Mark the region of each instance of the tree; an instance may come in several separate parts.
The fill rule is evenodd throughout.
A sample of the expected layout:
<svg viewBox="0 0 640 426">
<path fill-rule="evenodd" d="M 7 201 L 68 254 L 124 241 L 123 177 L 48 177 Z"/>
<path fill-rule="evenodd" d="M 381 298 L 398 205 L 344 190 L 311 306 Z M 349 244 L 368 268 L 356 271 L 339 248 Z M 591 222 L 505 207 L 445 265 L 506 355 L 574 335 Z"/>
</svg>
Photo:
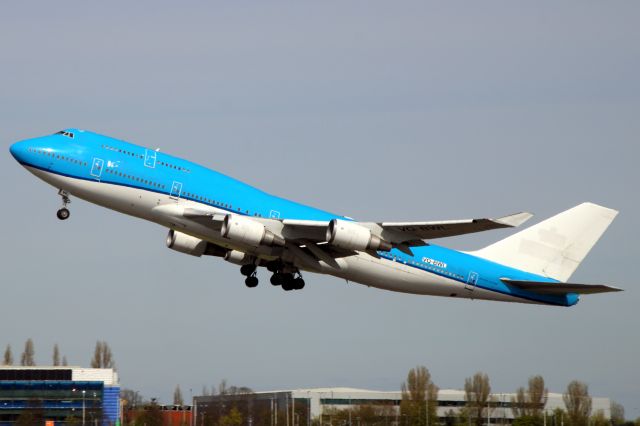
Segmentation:
<svg viewBox="0 0 640 426">
<path fill-rule="evenodd" d="M 610 411 L 611 415 L 611 421 L 614 426 L 620 425 L 625 423 L 625 418 L 624 407 L 620 404 L 614 401 L 611 401 Z"/>
<path fill-rule="evenodd" d="M 564 420 L 566 417 L 566 412 L 561 408 L 558 408 L 554 409 L 550 419 L 548 419 L 552 422 L 553 426 L 559 426 L 564 424 Z"/>
<path fill-rule="evenodd" d="M 52 365 L 55 366 L 60 366 L 60 356 L 58 344 L 56 344 L 58 343 L 54 344 L 52 359 L 53 363 Z"/>
<path fill-rule="evenodd" d="M 588 421 L 589 426 L 611 426 L 611 422 L 606 418 L 603 410 L 597 410 L 594 414 Z"/>
<path fill-rule="evenodd" d="M 176 405 L 184 405 L 184 403 L 182 393 L 179 385 L 177 385 L 174 391 L 173 400 L 173 404 Z"/>
<path fill-rule="evenodd" d="M 14 363 L 11 347 L 8 343 L 4 353 L 3 365 L 8 366 L 13 365 L 13 361 Z"/>
<path fill-rule="evenodd" d="M 548 396 L 548 390 L 545 386 L 544 379 L 540 375 L 529 377 L 527 392 L 522 386 L 517 390 L 515 398 L 511 398 L 513 414 L 516 418 L 525 416 L 530 417 L 541 417 L 543 408 L 546 404 Z"/>
<path fill-rule="evenodd" d="M 567 390 L 563 395 L 563 400 L 566 407 L 570 425 L 573 426 L 586 426 L 590 416 L 592 405 L 592 400 L 588 392 L 588 386 L 584 383 L 574 380 L 567 386 Z"/>
<path fill-rule="evenodd" d="M 137 426 L 162 426 L 163 422 L 163 418 L 161 410 L 154 398 L 151 403 L 145 406 L 140 415 L 136 417 L 134 424 Z"/>
<path fill-rule="evenodd" d="M 25 347 L 24 351 L 21 355 L 21 366 L 36 366 L 35 362 L 34 355 L 35 354 L 33 341 L 30 337 L 25 343 Z"/>
<path fill-rule="evenodd" d="M 229 413 L 221 417 L 219 422 L 220 426 L 236 426 L 242 424 L 242 416 L 240 412 L 237 407 L 233 406 Z"/>
<path fill-rule="evenodd" d="M 544 420 L 539 416 L 533 416 L 525 415 L 514 419 L 512 426 L 544 426 Z"/>
<path fill-rule="evenodd" d="M 488 407 L 491 389 L 489 379 L 487 375 L 478 371 L 473 377 L 465 379 L 465 398 L 470 417 L 471 417 L 477 426 L 483 426 L 483 413 L 487 408 L 487 415 L 490 414 Z"/>
<path fill-rule="evenodd" d="M 115 368 L 115 364 L 111 350 L 109 346 L 106 341 L 97 341 L 94 351 L 94 355 L 91 361 L 91 368 Z"/>
<path fill-rule="evenodd" d="M 436 407 L 438 390 L 437 386 L 432 381 L 431 376 L 428 370 L 425 366 L 418 366 L 409 370 L 406 382 L 402 384 L 401 414 L 406 417 L 408 423 L 412 426 L 420 426 L 437 423 Z"/>
<path fill-rule="evenodd" d="M 121 396 L 121 400 L 125 401 L 125 405 L 126 405 L 128 409 L 135 409 L 143 405 L 144 400 L 138 391 L 133 390 L 124 388 L 122 389 L 120 394 Z"/>
</svg>

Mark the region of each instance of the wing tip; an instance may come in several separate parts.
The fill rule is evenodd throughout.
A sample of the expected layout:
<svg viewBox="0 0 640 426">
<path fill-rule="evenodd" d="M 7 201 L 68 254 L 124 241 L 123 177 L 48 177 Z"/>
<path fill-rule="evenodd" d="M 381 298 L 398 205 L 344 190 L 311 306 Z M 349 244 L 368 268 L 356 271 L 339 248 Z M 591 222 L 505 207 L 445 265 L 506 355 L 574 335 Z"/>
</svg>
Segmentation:
<svg viewBox="0 0 640 426">
<path fill-rule="evenodd" d="M 517 227 L 521 225 L 533 217 L 533 214 L 528 212 L 522 212 L 509 215 L 493 220 L 493 221 L 504 225 L 508 227 Z"/>
</svg>

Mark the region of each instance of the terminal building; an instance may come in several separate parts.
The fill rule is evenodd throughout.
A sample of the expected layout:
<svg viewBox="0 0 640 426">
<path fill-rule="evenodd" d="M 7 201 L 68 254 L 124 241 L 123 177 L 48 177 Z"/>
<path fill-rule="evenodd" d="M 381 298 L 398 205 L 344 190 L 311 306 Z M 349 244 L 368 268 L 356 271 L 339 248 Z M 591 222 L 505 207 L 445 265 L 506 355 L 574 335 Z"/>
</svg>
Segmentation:
<svg viewBox="0 0 640 426">
<path fill-rule="evenodd" d="M 311 425 L 312 421 L 321 425 L 339 425 L 341 420 L 335 418 L 338 412 L 344 410 L 356 410 L 364 406 L 374 408 L 378 415 L 385 418 L 385 424 L 402 426 L 405 422 L 400 411 L 401 391 L 379 391 L 339 387 L 337 388 L 321 388 L 258 392 L 230 395 L 194 396 L 193 417 L 196 425 L 207 424 L 207 419 L 215 421 L 233 405 L 242 415 L 247 424 L 273 426 L 288 426 Z M 493 393 L 491 399 L 489 414 L 485 424 L 510 424 L 514 421 L 511 399 L 515 397 L 515 393 Z M 437 409 L 438 423 L 447 424 L 448 417 L 459 412 L 466 404 L 464 390 L 440 390 L 438 394 Z M 550 416 L 557 407 L 566 410 L 561 393 L 550 393 L 543 411 Z M 592 397 L 592 414 L 601 411 L 606 418 L 610 418 L 610 398 Z M 351 419 L 351 424 L 359 424 L 359 419 Z"/>
<path fill-rule="evenodd" d="M 28 367 L 22 366 L 0 366 L 0 426 L 14 425 L 17 421 L 34 424 L 60 425 L 75 422 L 79 424 L 108 426 L 119 425 L 120 409 L 120 390 L 117 373 L 112 369 L 47 366 Z"/>
</svg>

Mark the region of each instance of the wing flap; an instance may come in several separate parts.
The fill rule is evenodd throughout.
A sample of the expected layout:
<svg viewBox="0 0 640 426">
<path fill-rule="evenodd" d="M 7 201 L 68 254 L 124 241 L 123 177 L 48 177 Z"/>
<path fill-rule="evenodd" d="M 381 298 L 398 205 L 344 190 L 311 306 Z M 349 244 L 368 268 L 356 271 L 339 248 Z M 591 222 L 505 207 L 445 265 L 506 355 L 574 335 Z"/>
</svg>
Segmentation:
<svg viewBox="0 0 640 426">
<path fill-rule="evenodd" d="M 495 229 L 520 226 L 534 215 L 526 212 L 522 212 L 495 219 L 486 218 L 458 220 L 419 222 L 384 222 L 376 224 L 383 230 L 383 236 L 393 242 L 402 242 L 410 245 L 411 240 L 425 240 L 455 236 Z"/>
<path fill-rule="evenodd" d="M 595 284 L 562 283 L 533 281 L 513 280 L 502 277 L 501 281 L 508 285 L 524 290 L 533 292 L 538 294 L 551 295 L 561 295 L 570 293 L 583 294 L 591 294 L 623 291 L 623 289 L 605 285 Z"/>
</svg>

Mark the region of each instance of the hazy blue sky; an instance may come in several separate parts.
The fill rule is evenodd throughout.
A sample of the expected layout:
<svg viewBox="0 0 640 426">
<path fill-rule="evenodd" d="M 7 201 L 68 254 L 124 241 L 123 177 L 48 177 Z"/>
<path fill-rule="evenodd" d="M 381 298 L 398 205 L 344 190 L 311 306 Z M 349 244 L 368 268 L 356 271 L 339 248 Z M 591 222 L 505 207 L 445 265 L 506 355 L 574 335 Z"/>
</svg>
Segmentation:
<svg viewBox="0 0 640 426">
<path fill-rule="evenodd" d="M 343 385 L 388 390 L 399 389 L 409 367 L 426 364 L 440 388 L 462 388 L 465 377 L 485 370 L 495 391 L 512 392 L 534 374 L 543 374 L 551 391 L 562 391 L 573 378 L 589 383 L 591 395 L 608 396 L 624 404 L 629 417 L 640 416 L 640 358 L 638 258 L 638 149 L 640 128 L 640 2 L 383 2 L 379 1 L 267 2 L 77 2 L 4 2 L 0 8 L 0 176 L 7 190 L 2 210 L 0 348 L 10 342 L 17 357 L 27 337 L 35 340 L 37 362 L 48 364 L 55 341 L 73 364 L 87 365 L 97 338 L 107 340 L 113 348 L 123 385 L 168 402 L 177 383 L 187 396 L 221 380 L 258 389 Z M 277 194 L 364 220 L 428 220 L 494 216 L 525 210 L 537 214 L 534 222 L 586 200 L 621 210 L 620 215 L 574 276 L 574 281 L 613 284 L 627 289 L 624 293 L 587 297 L 570 309 L 397 294 L 309 274 L 305 291 L 288 293 L 270 286 L 263 271 L 259 288 L 246 289 L 237 267 L 212 258 L 197 259 L 166 249 L 163 228 L 75 200 L 70 221 L 62 223 L 54 216 L 60 202 L 55 189 L 37 180 L 13 161 L 7 149 L 11 142 L 73 126 L 93 130 L 191 159 Z M 506 230 L 439 242 L 457 248 L 477 248 L 510 234 Z"/>
</svg>

